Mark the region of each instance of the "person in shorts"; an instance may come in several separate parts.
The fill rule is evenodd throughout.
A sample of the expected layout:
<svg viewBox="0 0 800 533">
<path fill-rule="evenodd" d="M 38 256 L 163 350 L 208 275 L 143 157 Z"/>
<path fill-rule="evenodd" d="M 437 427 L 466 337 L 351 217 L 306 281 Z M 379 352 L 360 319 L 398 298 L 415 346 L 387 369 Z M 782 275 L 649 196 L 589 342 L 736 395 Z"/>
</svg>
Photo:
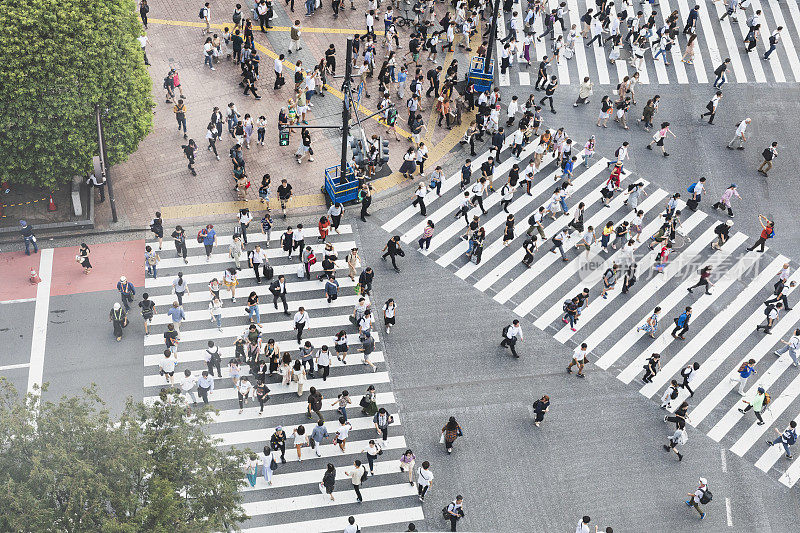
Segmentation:
<svg viewBox="0 0 800 533">
<path fill-rule="evenodd" d="M 155 305 L 153 301 L 149 299 L 149 293 L 143 293 L 143 299 L 138 305 L 141 309 L 141 311 L 144 323 L 146 336 L 149 332 L 149 326 L 152 321 L 155 311 Z"/>
<path fill-rule="evenodd" d="M 292 195 L 292 186 L 288 183 L 286 179 L 282 179 L 280 184 L 277 189 L 278 196 L 280 203 L 284 220 L 286 217 L 286 210 L 289 200 Z"/>
</svg>

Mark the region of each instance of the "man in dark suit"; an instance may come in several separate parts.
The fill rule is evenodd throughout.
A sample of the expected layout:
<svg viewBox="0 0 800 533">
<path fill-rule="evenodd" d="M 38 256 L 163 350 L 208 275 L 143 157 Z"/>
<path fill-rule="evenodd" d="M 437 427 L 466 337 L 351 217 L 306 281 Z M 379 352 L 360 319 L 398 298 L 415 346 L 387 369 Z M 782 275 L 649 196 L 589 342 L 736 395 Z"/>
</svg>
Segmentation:
<svg viewBox="0 0 800 533">
<path fill-rule="evenodd" d="M 277 310 L 278 308 L 277 303 L 279 299 L 283 302 L 284 314 L 289 315 L 286 297 L 287 292 L 286 289 L 286 284 L 284 275 L 280 275 L 270 284 L 269 289 L 273 296 L 273 304 Z"/>
</svg>

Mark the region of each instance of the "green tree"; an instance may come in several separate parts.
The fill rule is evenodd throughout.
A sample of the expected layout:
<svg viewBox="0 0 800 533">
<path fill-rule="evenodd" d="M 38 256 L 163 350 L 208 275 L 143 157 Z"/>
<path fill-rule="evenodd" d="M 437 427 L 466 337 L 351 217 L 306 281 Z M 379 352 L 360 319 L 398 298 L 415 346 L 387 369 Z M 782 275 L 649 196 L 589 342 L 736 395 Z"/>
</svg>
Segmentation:
<svg viewBox="0 0 800 533">
<path fill-rule="evenodd" d="M 245 452 L 220 447 L 204 430 L 211 418 L 208 409 L 189 413 L 182 398 L 173 392 L 151 405 L 128 401 L 119 421 L 113 420 L 93 388 L 86 389 L 82 397 L 63 398 L 56 403 L 44 401 L 32 393 L 22 399 L 7 381 L 0 378 L 0 504 L 0 531 L 16 532 L 39 531 L 136 533 L 141 532 L 187 533 L 217 531 L 237 526 L 247 518 L 242 509 L 240 489 L 244 479 L 241 466 L 245 460 Z"/>
<path fill-rule="evenodd" d="M 145 67 L 137 38 L 142 33 L 134 0 L 5 0 L 0 11 L 0 27 L 7 28 L 0 35 L 0 178 L 11 182 L 51 187 L 91 170 L 92 157 L 98 154 L 97 132 L 94 114 L 95 104 L 104 109 L 104 126 L 109 164 L 125 161 L 152 128 L 151 80 Z"/>
</svg>

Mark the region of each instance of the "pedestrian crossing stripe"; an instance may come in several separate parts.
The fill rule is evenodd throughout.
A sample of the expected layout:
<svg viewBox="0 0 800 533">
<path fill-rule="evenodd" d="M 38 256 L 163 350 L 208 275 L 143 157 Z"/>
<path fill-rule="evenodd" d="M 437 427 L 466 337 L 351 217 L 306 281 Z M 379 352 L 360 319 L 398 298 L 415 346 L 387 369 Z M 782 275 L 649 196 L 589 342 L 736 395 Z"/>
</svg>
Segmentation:
<svg viewBox="0 0 800 533">
<path fill-rule="evenodd" d="M 250 486 L 247 482 L 243 485 L 242 492 L 250 492 L 313 484 L 318 484 L 327 470 L 323 469 L 309 470 L 284 474 L 277 473 L 272 475 L 272 485 L 268 485 L 264 476 L 258 476 L 255 486 Z M 400 473 L 399 468 L 401 464 L 399 460 L 387 460 L 374 463 L 374 476 L 379 478 L 391 474 L 399 476 L 408 476 L 404 473 Z M 349 482 L 350 478 L 344 474 L 344 469 L 338 469 L 335 478 L 337 482 L 345 481 Z"/>
<path fill-rule="evenodd" d="M 662 370 L 652 379 L 652 383 L 645 385 L 640 391 L 644 396 L 651 397 L 665 387 L 669 381 L 669 376 L 675 375 L 692 360 L 701 349 L 721 330 L 724 325 L 743 309 L 746 303 L 757 296 L 774 278 L 774 273 L 778 271 L 783 263 L 788 260 L 784 257 L 779 255 L 750 282 L 744 289 L 740 291 L 735 299 L 721 311 L 717 312 L 714 320 L 709 323 L 692 338 L 692 342 L 687 344 L 677 353 L 673 356 L 669 362 L 663 365 Z M 715 283 L 714 291 L 719 293 L 719 288 Z M 701 362 L 701 369 L 705 366 Z"/>
<path fill-rule="evenodd" d="M 664 330 L 650 346 L 637 357 L 617 377 L 624 383 L 628 384 L 639 374 L 642 367 L 653 352 L 665 352 L 670 344 L 680 342 L 672 337 L 670 330 L 671 325 L 667 323 Z M 723 293 L 741 276 L 752 267 L 755 252 L 750 252 L 740 258 L 734 266 L 718 279 L 714 286 L 714 292 Z M 662 316 L 669 314 L 673 308 L 678 315 L 683 311 L 679 306 L 687 296 L 687 289 L 695 283 L 695 279 L 687 278 L 661 302 Z M 712 266 L 712 272 L 720 266 L 734 249 L 746 240 L 746 236 L 737 232 L 733 237 L 726 242 L 703 266 Z M 696 321 L 713 304 L 713 298 L 703 294 L 692 303 L 692 321 Z"/>
<path fill-rule="evenodd" d="M 389 383 L 388 372 L 377 371 L 343 376 L 329 376 L 325 382 L 320 378 L 306 379 L 305 384 L 309 390 L 312 386 L 321 391 L 351 387 L 366 387 L 371 384 L 378 384 Z M 238 400 L 237 391 L 233 387 L 215 388 L 212 395 L 208 400 L 212 403 L 228 400 Z M 275 396 L 291 394 L 296 394 L 296 384 L 287 387 L 278 383 L 271 387 L 270 396 Z M 159 400 L 159 396 L 145 397 L 145 402 L 153 403 Z M 361 367 L 360 363 L 356 363 L 354 367 Z"/>
<path fill-rule="evenodd" d="M 544 289 L 540 287 L 532 294 L 516 307 L 513 311 L 519 316 L 525 316 L 532 311 L 545 295 Z M 601 267 L 594 270 L 592 286 L 599 282 L 602 278 L 603 273 L 615 263 L 624 264 L 623 251 L 620 249 L 604 262 Z M 666 192 L 659 189 L 645 199 L 637 208 L 647 213 L 657 204 L 667 196 Z M 582 268 L 581 263 L 569 261 L 559 274 L 553 277 L 553 282 L 566 281 L 578 269 Z M 582 291 L 588 285 L 584 285 L 575 291 L 564 296 L 562 302 L 572 297 Z M 630 222 L 634 214 L 633 210 L 629 210 L 631 211 L 621 219 L 618 224 L 624 221 Z M 534 324 L 541 329 L 550 324 L 544 322 L 545 319 L 540 323 L 538 319 Z M 594 250 L 590 255 L 588 261 L 592 261 L 601 252 Z M 554 305 L 551 309 L 557 310 L 556 319 L 560 313 L 560 309 Z M 656 218 L 651 225 L 655 227 L 658 223 Z M 550 292 L 558 286 L 553 287 L 547 287 Z M 552 310 L 546 316 L 553 316 Z M 544 312 L 540 317 L 540 319 L 545 316 Z M 654 233 L 657 228 L 653 228 Z"/>
<path fill-rule="evenodd" d="M 718 442 L 729 437 L 732 452 L 749 459 L 767 473 L 776 465 L 783 452 L 780 446 L 760 450 L 757 444 L 769 427 L 784 428 L 788 420 L 780 420 L 795 407 L 800 393 L 800 377 L 786 370 L 793 367 L 788 356 L 771 359 L 768 371 L 756 375 L 747 393 L 752 396 L 758 386 L 766 386 L 774 401 L 764 415 L 767 424 L 759 427 L 751 417 L 741 428 L 742 415 L 736 410 L 741 404 L 737 394 L 733 402 L 727 395 L 736 385 L 730 381 L 743 359 L 760 360 L 775 349 L 777 340 L 793 331 L 800 321 L 800 305 L 781 316 L 768 336 L 751 339 L 755 326 L 764 322 L 763 303 L 779 270 L 788 258 L 766 251 L 766 255 L 744 250 L 747 235 L 735 231 L 719 249 L 709 251 L 720 218 L 698 211 L 692 212 L 680 225 L 679 232 L 687 237 L 685 247 L 674 251 L 663 272 L 645 280 L 643 276 L 655 266 L 659 251 L 642 248 L 661 225 L 663 202 L 670 194 L 651 185 L 645 188 L 649 196 L 640 199 L 637 208 L 645 212 L 641 241 L 636 244 L 637 262 L 640 281 L 622 301 L 618 288 L 608 292 L 608 299 L 599 298 L 600 273 L 614 261 L 623 262 L 622 250 L 601 255 L 595 245 L 590 252 L 591 272 L 583 276 L 584 250 L 562 265 L 558 255 L 539 249 L 529 270 L 519 264 L 524 254 L 517 244 L 507 249 L 499 243 L 497 220 L 505 220 L 505 213 L 498 210 L 496 198 L 483 204 L 494 206 L 482 222 L 497 240 L 486 247 L 480 267 L 459 259 L 466 246 L 459 236 L 464 220 L 444 229 L 437 247 L 428 257 L 466 281 L 479 278 L 473 285 L 483 292 L 493 289 L 495 299 L 507 305 L 519 316 L 530 316 L 540 330 L 555 326 L 554 335 L 559 342 L 587 342 L 597 356 L 596 363 L 601 369 L 612 369 L 625 384 L 635 380 L 650 353 L 661 352 L 663 369 L 653 378 L 653 383 L 639 387 L 646 397 L 659 396 L 668 382 L 693 360 L 701 364 L 691 383 L 696 399 L 688 413 L 688 422 Z M 593 167 L 576 169 L 575 187 L 586 186 L 586 194 L 580 201 L 575 193 L 570 200 L 573 209 L 581 200 L 587 205 L 585 226 L 598 226 L 605 220 L 630 220 L 632 212 L 621 211 L 623 195 L 616 195 L 609 208 L 599 207 L 597 182 L 606 180 L 596 167 L 609 161 L 601 158 Z M 508 207 L 520 221 L 536 210 L 547 197 L 559 168 L 542 166 L 532 189 L 533 199 L 520 192 Z M 562 301 L 580 292 L 583 287 L 589 287 L 593 295 L 582 313 L 575 333 L 560 323 Z M 393 231 L 401 231 L 410 241 L 421 233 L 415 210 L 404 208 L 392 218 Z M 711 264 L 716 279 L 711 298 L 701 294 L 692 298 L 686 289 L 697 281 L 696 270 Z M 678 315 L 688 303 L 693 306 L 692 327 L 685 342 L 671 338 L 671 315 Z M 457 189 L 432 200 L 428 206 L 429 214 L 442 221 L 456 212 Z M 663 331 L 652 340 L 635 330 L 647 319 L 656 305 L 662 308 Z M 794 460 L 789 467 L 779 464 L 778 481 L 792 487 L 800 477 L 800 462 Z M 571 214 L 545 223 L 545 235 L 549 238 L 572 218 Z M 696 357 L 713 341 L 716 348 L 705 359 Z M 720 418 L 709 417 L 721 404 L 726 406 Z M 717 379 L 722 379 L 710 390 L 702 385 L 709 379 Z M 689 393 L 683 390 L 670 408 L 674 409 Z M 736 319 L 737 327 L 728 333 L 724 328 Z M 800 270 L 787 280 L 800 282 Z M 784 293 L 791 297 L 797 294 L 788 286 Z M 679 201 L 677 209 L 685 209 L 685 204 Z"/>
<path fill-rule="evenodd" d="M 207 265 L 230 264 L 232 260 L 226 249 L 225 253 L 212 253 L 208 261 L 205 260 L 204 256 L 187 256 L 188 264 Z M 157 266 L 159 272 L 166 268 L 174 268 L 185 269 L 187 266 L 182 257 L 164 257 L 159 261 Z M 261 248 L 268 260 L 276 259 L 287 256 L 287 252 L 279 247 L 273 247 L 267 248 L 263 247 Z M 355 247 L 355 242 L 352 241 L 336 242 L 337 253 L 344 251 L 348 252 L 351 248 Z M 325 243 L 305 243 L 311 247 L 314 254 L 320 257 L 324 254 Z M 241 263 L 247 265 L 248 259 L 246 254 L 242 254 Z M 249 236 L 248 244 L 254 245 L 259 242 Z M 317 240 L 318 235 L 309 238 Z M 291 254 L 296 257 L 296 253 Z"/>
<path fill-rule="evenodd" d="M 321 494 L 312 494 L 310 495 L 247 503 L 243 504 L 244 512 L 251 516 L 303 510 L 320 506 Z M 369 501 L 376 501 L 400 497 L 416 495 L 416 488 L 406 483 L 401 484 L 387 485 L 370 488 L 361 488 L 362 497 Z M 328 500 L 327 507 L 349 504 L 356 504 L 356 493 L 351 489 L 334 491 L 335 501 Z"/>
<path fill-rule="evenodd" d="M 344 364 L 334 357 L 331 363 L 331 368 L 347 368 L 353 365 L 357 368 L 362 366 L 362 357 L 360 353 L 356 352 L 349 355 L 350 363 Z M 152 375 L 145 375 L 143 379 L 144 383 L 143 387 L 162 387 L 167 385 L 166 378 L 157 374 Z M 183 355 L 179 353 L 179 359 L 178 363 L 181 367 L 180 372 L 188 368 L 196 378 L 202 371 L 207 369 L 204 365 L 200 364 L 190 367 L 186 367 Z M 370 354 L 370 361 L 375 364 L 386 362 L 382 351 L 375 351 Z M 222 376 L 215 376 L 215 380 L 224 379 L 231 379 L 229 367 L 225 366 L 221 368 L 222 372 Z M 335 385 L 338 381 L 330 381 L 335 378 L 329 376 L 327 380 Z M 329 384 L 327 382 L 323 382 L 318 389 Z M 247 365 L 242 363 L 242 368 L 247 369 Z M 236 398 L 235 391 L 232 398 Z M 280 394 L 284 392 L 279 391 L 275 391 Z M 234 354 L 230 352 L 230 358 Z M 163 359 L 163 353 L 159 357 Z M 296 343 L 294 349 L 297 349 Z M 222 349 L 220 353 L 222 356 Z"/>
<path fill-rule="evenodd" d="M 245 407 L 240 415 L 238 409 L 221 410 L 211 414 L 212 422 L 219 423 L 238 422 L 242 420 L 253 420 L 294 415 L 303 415 L 307 413 L 308 404 L 306 400 L 295 402 L 272 404 L 268 401 L 265 403 L 264 414 L 258 415 L 260 408 L 256 400 L 256 407 Z M 376 403 L 382 406 L 395 405 L 395 395 L 391 392 L 382 392 L 376 394 Z M 323 407 L 320 411 L 324 417 L 338 420 L 338 414 L 334 415 L 336 409 L 327 402 L 323 401 Z M 310 420 L 308 424 L 316 423 Z"/>
<path fill-rule="evenodd" d="M 256 218 L 251 223 L 248 233 L 248 243 L 253 245 L 270 243 L 270 247 L 275 243 L 279 242 L 284 230 L 273 216 L 273 229 L 271 232 L 271 237 L 268 241 L 266 234 L 260 233 L 260 220 Z M 186 244 L 187 250 L 204 249 L 204 245 L 187 232 Z M 216 227 L 216 246 L 228 246 L 232 243 L 233 239 L 232 235 L 221 235 Z M 303 233 L 304 239 L 316 239 L 319 235 L 318 227 L 303 227 Z M 347 224 L 341 224 L 338 229 L 341 235 L 348 235 L 353 233 L 352 226 Z M 146 242 L 154 250 L 158 249 L 158 241 Z M 332 228 L 329 237 L 330 241 L 335 244 L 334 239 L 337 235 Z M 170 237 L 165 235 L 164 240 L 169 241 Z M 202 256 L 195 256 L 202 260 Z"/>
<path fill-rule="evenodd" d="M 180 363 L 199 361 L 204 361 L 206 354 L 206 348 L 185 351 L 179 349 L 178 356 Z M 282 351 L 292 351 L 298 349 L 296 339 L 286 340 L 276 339 L 276 346 Z M 311 342 L 313 346 L 320 346 L 324 344 L 333 345 L 333 336 L 317 337 L 304 337 L 303 341 Z M 163 351 L 161 353 L 144 355 L 144 366 L 158 366 L 160 361 L 164 358 Z M 228 346 L 218 346 L 221 358 L 233 358 L 235 351 L 232 341 Z M 354 347 L 360 345 L 360 341 L 358 337 L 358 333 L 347 333 L 348 345 L 351 349 L 349 354 L 352 358 Z M 377 344 L 380 340 L 380 332 L 374 331 L 372 336 Z M 378 352 L 373 352 L 371 358 L 375 357 Z M 243 332 L 246 326 L 242 326 Z"/>
<path fill-rule="evenodd" d="M 243 325 L 226 326 L 220 331 L 215 328 L 211 328 L 196 330 L 182 331 L 179 338 L 181 343 L 185 342 L 215 340 L 216 339 L 238 337 L 248 330 L 248 324 Z M 304 331 L 321 328 L 350 326 L 349 315 L 337 315 L 329 317 L 325 316 L 321 317 L 311 318 L 306 325 Z M 260 330 L 262 335 L 270 335 L 283 332 L 293 332 L 295 322 L 291 319 L 274 322 L 262 323 Z M 145 346 L 151 346 L 165 343 L 162 335 L 152 333 L 145 336 Z"/>
<path fill-rule="evenodd" d="M 207 286 L 212 277 L 217 277 L 221 283 L 224 276 L 222 272 L 209 271 L 211 272 L 201 272 L 188 274 L 184 274 L 183 278 L 186 284 L 190 285 L 201 284 Z M 297 262 L 288 264 L 272 265 L 275 277 L 282 275 L 286 277 L 292 276 L 297 278 L 297 273 L 302 263 L 297 260 L 295 255 L 292 259 Z M 163 277 L 153 279 L 148 277 L 145 281 L 145 289 L 149 289 L 161 287 L 172 287 L 173 276 Z M 255 279 L 255 273 L 252 269 L 244 268 L 237 273 L 237 277 L 240 282 L 246 279 Z M 342 259 L 335 260 L 335 270 L 338 271 L 348 269 L 346 260 Z M 310 270 L 311 274 L 320 273 L 323 271 L 321 260 L 310 266 Z"/>
<path fill-rule="evenodd" d="M 259 450 L 267 443 L 277 423 L 287 428 L 287 469 L 274 476 L 270 487 L 261 474 L 254 488 L 242 478 L 242 493 L 248 494 L 242 507 L 250 517 L 243 525 L 245 531 L 339 531 L 356 508 L 350 484 L 339 485 L 335 502 L 329 502 L 318 490 L 326 460 L 337 463 L 337 478 L 347 479 L 338 457 L 359 458 L 375 432 L 373 417 L 353 413 L 349 418 L 352 427 L 344 454 L 335 444 L 319 445 L 320 459 L 307 446 L 302 450 L 303 462 L 298 462 L 292 447 L 291 430 L 301 424 L 309 428 L 317 422 L 307 418 L 307 391 L 313 386 L 324 395 L 322 415 L 331 420 L 324 424 L 331 434 L 338 428 L 338 414 L 331 403 L 339 392 L 346 389 L 359 396 L 370 385 L 377 387 L 376 403 L 388 409 L 393 418 L 387 442 L 380 441 L 393 459 L 375 461 L 376 483 L 363 486 L 364 499 L 375 502 L 377 512 L 358 514 L 363 525 L 385 526 L 412 518 L 425 520 L 420 505 L 409 505 L 416 492 L 407 484 L 407 473 L 393 480 L 388 473 L 399 474 L 399 455 L 409 445 L 402 434 L 402 426 L 383 351 L 373 351 L 369 358 L 376 370 L 364 365 L 360 339 L 351 321 L 351 312 L 362 295 L 346 292 L 358 284 L 340 271 L 348 267 L 343 259 L 336 262 L 340 297 L 329 304 L 324 296 L 324 283 L 316 279 L 297 280 L 298 261 L 274 244 L 283 232 L 275 231 L 266 248 L 267 236 L 258 232 L 248 236 L 249 248 L 260 242 L 274 270 L 274 277 L 285 274 L 290 316 L 302 305 L 312 315 L 302 338 L 318 348 L 325 344 L 335 353 L 334 333 L 340 330 L 347 330 L 348 352 L 347 365 L 332 356 L 330 375 L 323 381 L 320 376 L 305 380 L 303 396 L 298 396 L 296 382 L 285 385 L 275 376 L 267 380 L 270 398 L 262 410 L 253 396 L 239 413 L 237 392 L 230 379 L 229 359 L 235 356 L 233 340 L 248 331 L 249 314 L 245 312 L 246 297 L 252 290 L 265 301 L 259 302 L 262 342 L 275 337 L 277 348 L 296 357 L 298 346 L 292 318 L 283 316 L 282 305 L 275 309 L 267 283 L 254 284 L 255 272 L 247 267 L 247 257 L 242 256 L 243 269 L 238 272 L 240 304 L 228 303 L 224 289 L 220 332 L 207 307 L 210 295 L 207 285 L 212 277 L 220 279 L 223 269 L 234 264 L 226 251 L 232 237 L 218 233 L 214 252 L 206 262 L 202 244 L 187 239 L 188 265 L 179 257 L 164 258 L 159 264 L 159 278 L 145 281 L 145 288 L 159 311 L 150 324 L 150 334 L 144 337 L 144 400 L 151 405 L 160 399 L 158 389 L 177 387 L 186 368 L 196 377 L 206 368 L 206 341 L 213 340 L 219 347 L 222 375 L 215 377 L 215 388 L 208 397 L 211 406 L 209 432 L 220 446 L 232 446 Z M 173 320 L 163 313 L 177 297 L 170 290 L 177 269 L 182 270 L 190 292 L 181 296 L 186 316 L 182 322 L 174 386 L 158 373 L 164 345 L 163 328 Z M 356 246 L 351 225 L 340 225 L 340 234 L 330 233 L 328 240 L 340 254 Z M 325 243 L 317 243 L 318 228 L 304 228 L 304 237 L 318 256 L 323 254 Z M 399 515 L 397 510 L 381 511 L 389 501 L 404 507 Z M 376 344 L 382 342 L 379 326 L 372 334 Z M 274 490 L 298 486 L 299 494 Z M 248 365 L 241 365 L 242 377 L 250 379 Z M 326 507 L 338 510 L 345 517 L 332 516 Z M 321 264 L 315 264 L 311 272 L 321 272 Z"/>
<path fill-rule="evenodd" d="M 348 522 L 349 516 L 354 516 L 356 522 L 361 528 L 374 527 L 398 523 L 406 523 L 413 520 L 420 521 L 425 519 L 421 507 L 410 507 L 384 511 L 361 513 L 330 518 L 288 523 L 278 525 L 248 528 L 243 528 L 241 533 L 307 533 L 311 531 L 323 533 L 341 530 Z"/>
<path fill-rule="evenodd" d="M 603 273 L 615 263 L 624 264 L 623 249 L 620 249 L 603 262 L 599 267 L 593 270 L 591 274 L 581 279 L 552 306 L 541 314 L 534 322 L 535 326 L 543 330 L 549 326 L 563 314 L 562 308 L 558 301 L 562 302 L 582 292 L 584 288 L 592 288 L 601 282 Z M 643 202 L 638 205 L 637 209 L 642 210 L 646 215 L 650 213 L 651 209 L 657 209 L 661 207 L 660 203 L 667 195 L 666 191 L 659 189 L 651 193 Z M 524 316 L 531 312 L 536 303 L 530 297 L 514 309 L 519 316 Z M 656 216 L 651 223 L 642 228 L 642 235 L 646 237 L 655 233 L 661 225 L 660 221 Z M 565 268 L 577 272 L 584 267 L 581 263 L 569 262 Z M 559 284 L 570 279 L 572 275 L 554 276 L 551 281 Z M 587 264 L 593 262 L 600 252 L 595 250 L 590 253 Z M 581 317 L 585 311 L 588 318 L 595 316 L 596 312 L 589 311 L 588 307 L 582 311 Z M 632 217 L 632 212 L 621 219 L 630 221 Z M 637 250 L 648 241 L 637 244 Z M 618 294 L 613 291 L 609 294 L 610 298 Z M 565 274 L 569 274 L 569 270 L 562 270 Z M 539 299 L 544 297 L 540 294 Z"/>
<path fill-rule="evenodd" d="M 287 302 L 290 310 L 296 310 L 299 304 L 293 302 L 292 298 L 298 293 L 317 290 L 320 294 L 324 289 L 324 285 L 317 280 L 299 281 L 293 281 L 298 279 L 296 275 L 286 276 Z M 189 294 L 184 294 L 182 300 L 184 304 L 200 302 L 208 304 L 210 295 L 208 288 L 193 289 Z M 238 295 L 246 301 L 247 296 L 243 293 L 255 292 L 259 296 L 273 296 L 269 289 L 269 283 L 278 278 L 274 278 L 268 283 L 246 287 L 238 286 Z M 151 295 L 150 299 L 158 306 L 168 306 L 178 299 L 173 293 L 162 295 Z M 359 284 L 343 275 L 336 278 L 339 285 L 339 290 L 352 288 Z M 223 284 L 219 292 L 224 305 L 226 301 L 230 301 L 225 297 L 227 292 Z M 213 277 L 218 277 L 213 271 L 207 273 L 209 282 Z M 261 303 L 262 307 L 267 303 L 274 308 L 272 301 Z M 243 278 L 240 271 L 239 279 L 251 279 L 250 275 Z"/>
<path fill-rule="evenodd" d="M 641 84 L 685 84 L 692 83 L 705 84 L 714 79 L 713 71 L 728 56 L 731 60 L 727 81 L 734 83 L 800 82 L 800 61 L 795 43 L 800 41 L 800 9 L 795 2 L 780 3 L 776 0 L 754 0 L 750 9 L 745 12 L 740 10 L 735 21 L 732 16 L 719 20 L 726 12 L 725 2 L 712 2 L 701 7 L 697 23 L 698 35 L 695 42 L 693 64 L 686 64 L 682 60 L 689 36 L 679 33 L 678 39 L 667 54 L 670 64 L 667 68 L 663 54 L 657 59 L 652 58 L 658 51 L 657 34 L 650 36 L 651 49 L 647 50 L 639 72 Z M 611 45 L 599 46 L 594 42 L 588 51 L 585 45 L 589 42 L 580 35 L 582 24 L 580 18 L 588 7 L 596 8 L 590 0 L 567 0 L 568 10 L 565 15 L 566 31 L 562 32 L 559 23 L 555 34 L 564 36 L 564 48 L 569 27 L 575 23 L 579 32 L 574 44 L 574 61 L 561 57 L 557 65 L 550 63 L 551 74 L 558 74 L 560 85 L 578 84 L 585 76 L 602 85 L 618 84 L 626 76 L 632 76 L 636 69 L 627 63 L 631 54 L 630 49 L 624 41 L 621 57 L 612 65 L 609 60 Z M 519 25 L 516 56 L 521 56 L 503 75 L 498 68 L 496 82 L 499 86 L 531 86 L 531 76 L 522 55 L 523 37 L 522 24 Z M 548 36 L 538 39 L 545 34 L 541 16 L 537 16 L 533 28 L 536 33 L 531 50 L 531 60 L 541 61 L 544 56 L 552 57 L 552 39 Z M 679 14 L 679 29 L 684 26 L 693 6 L 685 0 L 663 0 L 659 6 L 656 27 L 660 27 L 668 13 L 677 10 Z M 749 29 L 746 21 L 755 10 L 762 10 L 760 31 L 762 38 L 754 51 L 747 54 L 743 40 Z M 497 65 L 501 65 L 502 41 L 507 35 L 505 14 L 501 11 L 499 15 L 496 50 Z M 768 62 L 762 58 L 769 47 L 769 36 L 777 26 L 783 27 L 780 41 Z M 641 7 L 646 19 L 649 15 L 653 6 L 645 4 Z M 612 12 L 617 12 L 616 7 L 612 6 Z"/>
</svg>

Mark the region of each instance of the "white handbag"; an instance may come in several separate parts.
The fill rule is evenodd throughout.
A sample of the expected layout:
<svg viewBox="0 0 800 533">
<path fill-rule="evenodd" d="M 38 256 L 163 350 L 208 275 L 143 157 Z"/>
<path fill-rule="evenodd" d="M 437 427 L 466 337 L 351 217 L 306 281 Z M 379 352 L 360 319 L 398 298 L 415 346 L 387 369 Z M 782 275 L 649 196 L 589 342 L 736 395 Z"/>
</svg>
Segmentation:
<svg viewBox="0 0 800 533">
<path fill-rule="evenodd" d="M 298 267 L 297 273 L 297 277 L 301 279 L 305 278 L 305 265 L 301 263 Z"/>
</svg>

